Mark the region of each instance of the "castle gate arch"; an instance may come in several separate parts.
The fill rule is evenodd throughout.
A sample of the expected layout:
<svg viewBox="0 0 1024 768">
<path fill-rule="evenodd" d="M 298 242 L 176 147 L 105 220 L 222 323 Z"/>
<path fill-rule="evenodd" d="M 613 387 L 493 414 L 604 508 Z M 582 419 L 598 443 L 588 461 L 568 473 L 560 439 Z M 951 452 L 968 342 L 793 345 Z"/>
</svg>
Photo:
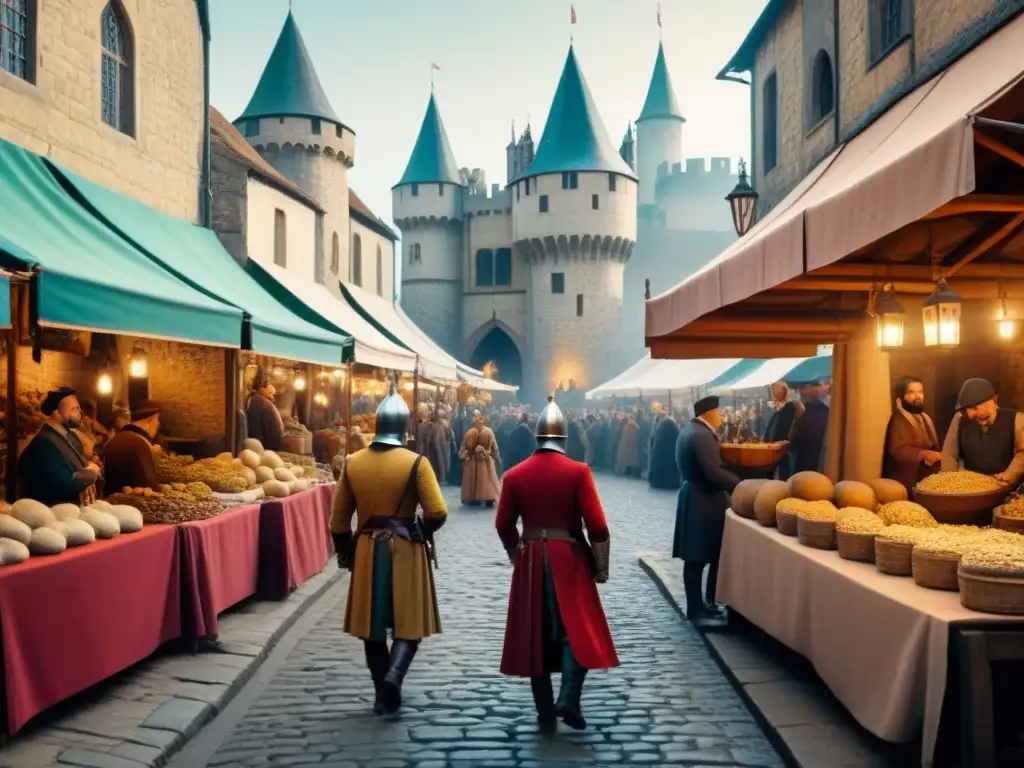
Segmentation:
<svg viewBox="0 0 1024 768">
<path fill-rule="evenodd" d="M 499 324 L 492 324 L 482 334 L 473 349 L 470 358 L 470 366 L 483 371 L 488 364 L 495 369 L 494 378 L 501 382 L 522 387 L 522 360 L 520 352 L 510 335 Z"/>
</svg>

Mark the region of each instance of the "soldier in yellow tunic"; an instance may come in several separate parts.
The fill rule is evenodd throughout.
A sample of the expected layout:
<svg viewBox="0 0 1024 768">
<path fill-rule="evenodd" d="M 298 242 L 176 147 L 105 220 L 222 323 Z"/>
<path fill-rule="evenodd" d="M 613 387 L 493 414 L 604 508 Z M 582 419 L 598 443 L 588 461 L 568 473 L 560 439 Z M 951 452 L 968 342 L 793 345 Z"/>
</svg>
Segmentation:
<svg viewBox="0 0 1024 768">
<path fill-rule="evenodd" d="M 393 714 L 401 707 L 401 686 L 421 639 L 442 632 L 429 554 L 433 533 L 445 523 L 448 511 L 433 469 L 428 460 L 404 448 L 410 411 L 392 383 L 391 390 L 376 412 L 376 434 L 370 446 L 348 457 L 337 487 L 330 526 L 340 566 L 352 570 L 344 627 L 345 632 L 364 641 L 366 661 L 376 689 L 375 714 Z M 422 519 L 416 518 L 417 505 L 423 507 Z M 387 642 L 389 629 L 394 639 L 390 649 Z M 351 528 L 353 513 L 357 519 L 356 529 Z"/>
</svg>

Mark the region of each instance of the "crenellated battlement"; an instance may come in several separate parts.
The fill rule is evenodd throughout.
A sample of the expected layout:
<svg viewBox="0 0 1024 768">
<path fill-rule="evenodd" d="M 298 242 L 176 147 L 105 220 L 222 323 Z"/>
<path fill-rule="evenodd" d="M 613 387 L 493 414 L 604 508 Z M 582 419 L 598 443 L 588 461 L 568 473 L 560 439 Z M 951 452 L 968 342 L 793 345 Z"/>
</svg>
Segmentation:
<svg viewBox="0 0 1024 768">
<path fill-rule="evenodd" d="M 717 195 L 722 188 L 734 186 L 735 180 L 730 157 L 711 157 L 709 166 L 707 158 L 686 158 L 685 163 L 675 163 L 671 165 L 666 162 L 659 164 L 657 173 L 656 194 L 659 198 L 667 196 L 699 196 L 711 194 Z"/>
<path fill-rule="evenodd" d="M 489 189 L 483 186 L 474 186 L 466 188 L 463 192 L 463 210 L 466 215 L 479 215 L 506 214 L 510 212 L 511 204 L 511 194 L 508 188 L 502 188 L 500 184 L 491 184 Z"/>
</svg>

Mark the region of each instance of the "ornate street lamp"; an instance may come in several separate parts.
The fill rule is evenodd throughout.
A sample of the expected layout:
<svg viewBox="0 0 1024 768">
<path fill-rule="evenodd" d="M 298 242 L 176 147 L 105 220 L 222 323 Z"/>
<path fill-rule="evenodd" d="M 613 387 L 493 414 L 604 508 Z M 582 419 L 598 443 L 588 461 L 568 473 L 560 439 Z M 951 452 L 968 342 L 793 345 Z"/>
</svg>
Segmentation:
<svg viewBox="0 0 1024 768">
<path fill-rule="evenodd" d="M 904 328 L 905 310 L 894 294 L 892 285 L 887 285 L 881 293 L 876 296 L 874 312 L 876 320 L 877 334 L 877 342 L 879 349 L 887 351 L 902 348 L 904 339 Z"/>
<path fill-rule="evenodd" d="M 925 301 L 923 307 L 923 322 L 926 347 L 937 347 L 941 349 L 949 349 L 957 347 L 960 341 L 961 296 L 949 288 L 944 278 L 939 280 L 934 291 Z"/>
<path fill-rule="evenodd" d="M 734 226 L 738 236 L 742 237 L 751 229 L 756 217 L 756 208 L 759 195 L 751 186 L 748 180 L 745 161 L 740 159 L 738 169 L 738 182 L 736 187 L 724 198 L 729 202 L 731 210 Z"/>
</svg>

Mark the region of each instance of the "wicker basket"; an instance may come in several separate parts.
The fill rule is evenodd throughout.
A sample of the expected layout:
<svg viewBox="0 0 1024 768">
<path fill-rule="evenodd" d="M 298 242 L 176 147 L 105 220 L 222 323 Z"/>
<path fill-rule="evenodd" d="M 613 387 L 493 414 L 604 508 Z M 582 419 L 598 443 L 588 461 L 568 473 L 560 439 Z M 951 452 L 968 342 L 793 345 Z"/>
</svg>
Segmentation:
<svg viewBox="0 0 1024 768">
<path fill-rule="evenodd" d="M 1003 502 L 1011 489 L 1007 487 L 999 490 L 976 493 L 952 494 L 939 494 L 920 490 L 916 486 L 913 490 L 913 500 L 927 509 L 939 523 L 989 525 L 992 521 L 992 509 Z"/>
<path fill-rule="evenodd" d="M 794 537 L 798 536 L 798 513 L 776 509 L 776 526 L 783 535 Z"/>
<path fill-rule="evenodd" d="M 1024 615 L 1024 579 L 1020 578 L 990 576 L 958 572 L 961 605 L 971 610 L 995 614 L 1016 615 Z"/>
<path fill-rule="evenodd" d="M 890 575 L 910 577 L 913 573 L 912 558 L 913 545 L 884 539 L 880 536 L 875 538 L 875 564 L 879 571 Z"/>
<path fill-rule="evenodd" d="M 919 586 L 932 589 L 955 591 L 959 591 L 959 586 L 957 573 L 960 560 L 960 556 L 933 552 L 919 548 L 914 548 L 912 552 L 912 573 L 915 583 Z"/>
<path fill-rule="evenodd" d="M 808 547 L 834 551 L 837 547 L 834 521 L 828 521 L 807 519 L 798 515 L 797 523 L 798 539 L 800 544 Z"/>
<path fill-rule="evenodd" d="M 876 533 L 865 533 L 836 531 L 836 537 L 838 553 L 844 559 L 870 563 L 875 563 L 875 541 Z"/>
<path fill-rule="evenodd" d="M 789 450 L 789 441 L 782 441 L 777 443 L 756 444 L 750 443 L 746 444 L 728 443 L 721 444 L 720 451 L 722 462 L 735 467 L 776 467 Z"/>
<path fill-rule="evenodd" d="M 1024 534 L 1024 518 L 1010 517 L 1002 515 L 1002 505 L 994 509 L 993 516 L 993 527 L 1019 534 Z"/>
</svg>

